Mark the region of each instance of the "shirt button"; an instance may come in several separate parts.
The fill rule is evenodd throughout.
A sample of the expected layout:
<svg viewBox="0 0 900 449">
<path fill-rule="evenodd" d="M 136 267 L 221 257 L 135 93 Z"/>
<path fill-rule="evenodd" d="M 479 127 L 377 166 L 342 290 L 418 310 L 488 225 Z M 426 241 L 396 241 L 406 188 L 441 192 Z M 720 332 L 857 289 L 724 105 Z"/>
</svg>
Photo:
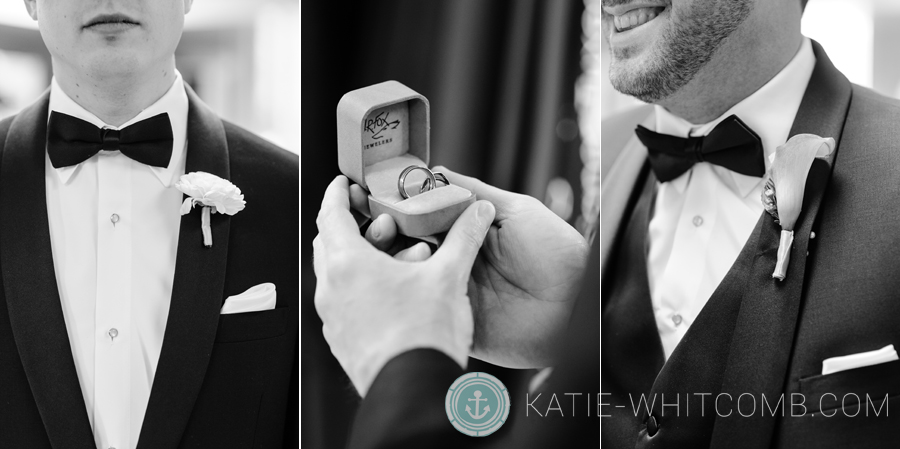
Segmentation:
<svg viewBox="0 0 900 449">
<path fill-rule="evenodd" d="M 815 239 L 816 237 L 816 236 L 815 232 L 811 232 L 810 237 L 810 239 Z"/>
<path fill-rule="evenodd" d="M 702 217 L 698 215 L 693 218 L 692 223 L 693 223 L 695 227 L 699 227 L 702 225 L 704 221 Z"/>
<path fill-rule="evenodd" d="M 117 329 L 115 328 L 111 328 L 110 330 L 109 328 L 108 335 L 109 335 L 111 339 L 113 339 L 117 337 L 119 333 Z"/>
<path fill-rule="evenodd" d="M 680 314 L 676 314 L 672 316 L 672 320 L 675 326 L 679 326 L 683 321 L 683 319 L 681 315 Z"/>
<path fill-rule="evenodd" d="M 110 217 L 110 221 L 115 225 L 120 219 L 119 215 L 115 213 L 113 213 Z"/>
</svg>

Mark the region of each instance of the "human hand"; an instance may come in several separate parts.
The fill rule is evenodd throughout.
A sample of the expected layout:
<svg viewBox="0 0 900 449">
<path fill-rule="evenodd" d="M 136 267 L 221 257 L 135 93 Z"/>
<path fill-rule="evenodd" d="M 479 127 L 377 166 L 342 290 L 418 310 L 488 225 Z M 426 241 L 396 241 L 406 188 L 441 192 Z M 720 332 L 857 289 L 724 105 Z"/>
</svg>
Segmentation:
<svg viewBox="0 0 900 449">
<path fill-rule="evenodd" d="M 545 367 L 553 364 L 555 345 L 567 327 L 587 260 L 589 247 L 580 233 L 534 198 L 505 191 L 442 167 L 435 167 L 454 183 L 471 191 L 481 200 L 489 200 L 496 208 L 496 217 L 472 269 L 468 285 L 468 292 L 474 313 L 475 329 L 472 356 L 498 365 L 519 368 Z M 396 229 L 390 217 L 384 215 L 375 219 L 379 227 L 377 240 L 368 234 L 367 239 L 383 248 L 395 245 Z M 359 196 L 353 203 L 355 207 L 364 208 L 360 201 Z"/>
<path fill-rule="evenodd" d="M 360 393 L 364 396 L 378 372 L 391 358 L 410 349 L 431 348 L 441 350 L 465 367 L 472 340 L 473 326 L 472 311 L 467 294 L 467 282 L 476 256 L 494 216 L 494 207 L 486 201 L 477 201 L 464 212 L 450 230 L 442 246 L 428 260 L 425 252 L 415 253 L 414 247 L 428 247 L 423 242 L 398 253 L 393 257 L 370 244 L 361 236 L 350 210 L 350 189 L 347 178 L 339 175 L 326 190 L 317 220 L 319 234 L 314 240 L 314 267 L 317 278 L 315 301 L 316 309 L 323 322 L 323 333 L 332 351 Z"/>
<path fill-rule="evenodd" d="M 384 214 L 372 218 L 369 206 L 369 193 L 358 184 L 350 184 L 349 189 L 351 213 L 353 214 L 361 228 L 368 223 L 365 233 L 366 239 L 375 247 L 389 254 L 404 260 L 413 261 L 425 260 L 432 255 L 432 247 L 427 244 L 438 245 L 439 241 L 436 237 L 412 238 L 398 233 L 397 225 L 390 215 Z"/>
</svg>

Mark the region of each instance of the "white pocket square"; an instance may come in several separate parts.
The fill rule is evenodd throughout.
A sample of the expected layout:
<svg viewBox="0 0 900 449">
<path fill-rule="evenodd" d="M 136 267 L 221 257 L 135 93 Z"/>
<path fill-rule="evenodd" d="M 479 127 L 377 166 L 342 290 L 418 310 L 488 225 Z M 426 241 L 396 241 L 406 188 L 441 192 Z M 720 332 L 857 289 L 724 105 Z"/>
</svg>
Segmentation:
<svg viewBox="0 0 900 449">
<path fill-rule="evenodd" d="M 253 312 L 275 309 L 276 303 L 276 288 L 274 284 L 270 283 L 264 283 L 252 287 L 238 295 L 228 297 L 221 309 L 220 314 L 229 314 Z"/>
<path fill-rule="evenodd" d="M 831 358 L 823 360 L 822 365 L 822 375 L 825 375 L 852 369 L 880 364 L 898 360 L 898 355 L 892 344 L 881 349 L 872 351 Z"/>
</svg>

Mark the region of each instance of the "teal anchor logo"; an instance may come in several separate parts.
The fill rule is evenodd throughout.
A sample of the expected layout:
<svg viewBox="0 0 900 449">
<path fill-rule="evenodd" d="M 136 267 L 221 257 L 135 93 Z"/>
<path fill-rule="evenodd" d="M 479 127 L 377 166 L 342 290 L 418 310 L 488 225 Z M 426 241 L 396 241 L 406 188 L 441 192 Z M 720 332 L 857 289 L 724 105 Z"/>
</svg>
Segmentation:
<svg viewBox="0 0 900 449">
<path fill-rule="evenodd" d="M 452 425 L 461 432 L 470 436 L 487 436 L 499 429 L 507 420 L 510 409 L 510 401 L 508 391 L 501 381 L 489 374 L 480 372 L 466 374 L 460 377 L 451 385 L 446 396 L 445 405 L 448 418 Z M 471 404 L 474 403 L 474 412 Z"/>
<path fill-rule="evenodd" d="M 486 405 L 483 412 L 479 414 L 479 401 L 487 401 L 487 399 L 481 399 L 482 393 L 480 390 L 476 390 L 474 393 L 475 398 L 469 398 L 468 401 L 475 401 L 475 413 L 473 416 L 470 406 L 466 405 L 465 409 L 468 414 L 474 419 L 480 419 L 484 417 L 490 410 L 490 406 Z"/>
</svg>

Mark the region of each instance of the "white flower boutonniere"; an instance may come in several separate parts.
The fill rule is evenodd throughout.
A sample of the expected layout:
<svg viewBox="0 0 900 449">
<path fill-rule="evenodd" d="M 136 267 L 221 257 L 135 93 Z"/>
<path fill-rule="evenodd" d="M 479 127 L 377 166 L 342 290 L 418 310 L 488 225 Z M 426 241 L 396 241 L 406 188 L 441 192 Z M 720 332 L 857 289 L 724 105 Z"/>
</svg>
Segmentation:
<svg viewBox="0 0 900 449">
<path fill-rule="evenodd" d="M 785 278 L 790 258 L 790 251 L 793 240 L 793 231 L 801 210 L 807 178 L 814 159 L 818 158 L 829 161 L 835 146 L 834 138 L 824 138 L 810 134 L 801 134 L 793 137 L 777 148 L 770 168 L 762 195 L 762 201 L 766 211 L 774 217 L 776 223 L 780 224 L 782 228 L 775 269 L 772 276 L 782 282 Z"/>
<path fill-rule="evenodd" d="M 244 209 L 246 203 L 240 189 L 229 181 L 205 172 L 192 172 L 181 176 L 175 184 L 176 188 L 188 196 L 184 201 L 180 210 L 182 216 L 189 213 L 194 206 L 198 205 L 202 206 L 201 225 L 205 246 L 212 247 L 212 237 L 210 223 L 210 214 L 216 212 L 229 215 L 233 215 Z"/>
</svg>

